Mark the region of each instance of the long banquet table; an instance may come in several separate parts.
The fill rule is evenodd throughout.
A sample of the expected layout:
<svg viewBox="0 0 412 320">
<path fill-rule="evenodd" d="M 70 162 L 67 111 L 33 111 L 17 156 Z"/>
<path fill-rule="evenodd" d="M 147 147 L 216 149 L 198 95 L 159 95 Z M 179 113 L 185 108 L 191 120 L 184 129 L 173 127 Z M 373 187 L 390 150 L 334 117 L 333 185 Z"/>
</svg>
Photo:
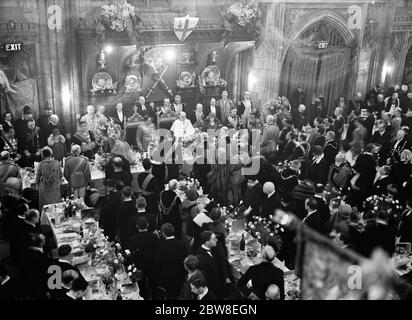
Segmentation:
<svg viewBox="0 0 412 320">
<path fill-rule="evenodd" d="M 84 278 L 89 282 L 90 286 L 86 299 L 89 300 L 114 300 L 117 296 L 117 289 L 120 290 L 123 299 L 128 300 L 143 300 L 139 292 L 139 288 L 137 284 L 133 284 L 126 277 L 118 283 L 117 287 L 112 290 L 105 290 L 102 280 L 102 276 L 108 272 L 108 266 L 103 263 L 96 263 L 91 254 L 87 254 L 81 244 L 83 239 L 80 233 L 81 229 L 83 233 L 83 237 L 91 230 L 91 226 L 95 228 L 98 239 L 97 244 L 97 250 L 104 250 L 110 246 L 107 239 L 99 227 L 97 222 L 92 218 L 86 219 L 86 217 L 80 218 L 73 217 L 71 218 L 64 218 L 63 204 L 52 204 L 44 207 L 41 216 L 41 225 L 50 227 L 57 248 L 65 243 L 72 247 L 71 261 L 79 270 Z"/>
</svg>

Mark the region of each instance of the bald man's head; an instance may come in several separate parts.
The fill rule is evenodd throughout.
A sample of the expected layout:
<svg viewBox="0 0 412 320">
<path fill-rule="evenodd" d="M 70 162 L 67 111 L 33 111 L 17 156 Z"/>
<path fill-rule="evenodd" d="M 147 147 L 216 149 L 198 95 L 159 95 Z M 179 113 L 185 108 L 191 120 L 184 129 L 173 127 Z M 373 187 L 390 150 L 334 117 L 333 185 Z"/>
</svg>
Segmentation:
<svg viewBox="0 0 412 320">
<path fill-rule="evenodd" d="M 278 286 L 274 284 L 270 284 L 272 285 L 269 285 L 265 293 L 265 296 L 267 300 L 280 300 L 280 290 Z"/>
<path fill-rule="evenodd" d="M 275 191 L 275 187 L 273 183 L 271 182 L 266 182 L 263 186 L 263 192 L 268 195 L 274 192 Z"/>
</svg>

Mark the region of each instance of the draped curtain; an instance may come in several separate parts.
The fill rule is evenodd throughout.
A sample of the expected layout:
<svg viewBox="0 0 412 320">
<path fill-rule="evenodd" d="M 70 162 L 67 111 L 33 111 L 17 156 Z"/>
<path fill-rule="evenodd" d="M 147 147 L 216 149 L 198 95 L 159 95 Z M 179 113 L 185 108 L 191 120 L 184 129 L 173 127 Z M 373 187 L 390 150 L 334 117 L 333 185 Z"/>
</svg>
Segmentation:
<svg viewBox="0 0 412 320">
<path fill-rule="evenodd" d="M 244 92 L 248 90 L 248 82 L 249 72 L 253 62 L 253 47 L 239 52 L 236 54 L 231 63 L 229 69 L 227 79 L 233 79 L 231 83 L 228 83 L 228 91 L 229 95 L 232 100 L 236 101 L 240 100 L 243 96 Z"/>
<path fill-rule="evenodd" d="M 319 50 L 309 47 L 291 46 L 286 56 L 281 75 L 280 90 L 280 94 L 290 98 L 292 94 L 301 82 L 304 86 L 304 90 L 306 95 L 306 104 L 310 104 L 315 96 L 322 95 L 325 99 L 328 107 L 333 105 L 334 100 L 338 98 L 340 94 L 346 93 L 348 75 L 351 69 L 350 64 L 350 48 L 334 48 Z"/>
</svg>

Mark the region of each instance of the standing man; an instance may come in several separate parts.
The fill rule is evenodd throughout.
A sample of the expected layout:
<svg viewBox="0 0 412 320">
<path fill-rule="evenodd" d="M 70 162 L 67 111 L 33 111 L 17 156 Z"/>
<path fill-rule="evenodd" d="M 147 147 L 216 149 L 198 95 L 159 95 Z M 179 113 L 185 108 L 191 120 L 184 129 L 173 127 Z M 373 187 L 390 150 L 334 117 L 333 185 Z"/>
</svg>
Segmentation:
<svg viewBox="0 0 412 320">
<path fill-rule="evenodd" d="M 266 156 L 266 155 L 277 150 L 277 145 L 279 141 L 279 132 L 280 132 L 279 128 L 275 123 L 275 119 L 273 115 L 268 115 L 266 119 L 266 125 L 263 130 L 262 138 L 261 143 L 261 154 Z"/>
<path fill-rule="evenodd" d="M 185 104 L 183 104 L 181 100 L 181 96 L 180 95 L 176 95 L 174 99 L 174 101 L 173 106 L 176 114 L 178 115 L 182 112 L 187 112 Z M 189 116 L 191 116 L 190 114 Z"/>
<path fill-rule="evenodd" d="M 137 183 L 138 189 L 143 197 L 144 197 L 147 203 L 147 211 L 157 216 L 160 197 L 160 187 L 158 179 L 152 174 L 152 164 L 150 159 L 145 158 L 142 163 L 143 167 L 145 171 L 141 173 L 137 176 Z"/>
<path fill-rule="evenodd" d="M 127 114 L 124 113 L 123 108 L 123 104 L 120 102 L 116 104 L 115 109 L 111 116 L 115 123 L 119 125 L 123 131 L 126 122 L 127 120 Z"/>
<path fill-rule="evenodd" d="M 52 107 L 50 102 L 46 102 L 43 109 L 43 114 L 39 117 L 37 122 L 39 129 L 40 143 L 40 147 L 42 148 L 47 145 L 47 140 L 50 135 L 51 135 L 52 131 L 52 127 L 50 123 L 50 117 L 52 114 Z"/>
<path fill-rule="evenodd" d="M 246 120 L 244 119 L 249 119 L 250 114 L 252 111 L 252 102 L 250 98 L 250 94 L 247 90 L 244 94 L 244 99 L 238 103 L 238 116 L 241 117 L 242 121 Z"/>
<path fill-rule="evenodd" d="M 230 110 L 232 109 L 234 105 L 232 101 L 229 98 L 228 100 L 228 95 L 227 91 L 223 91 L 222 94 L 222 98 L 218 101 L 218 105 L 220 109 L 221 113 L 221 117 L 220 119 L 222 123 L 225 123 L 227 118 L 230 114 Z"/>
<path fill-rule="evenodd" d="M 305 95 L 304 88 L 303 84 L 299 84 L 296 90 L 292 93 L 290 101 L 291 106 L 293 109 L 297 109 L 301 104 L 306 105 L 306 100 L 305 102 L 306 97 Z"/>
<path fill-rule="evenodd" d="M 14 126 L 15 126 L 15 130 L 17 141 L 17 148 L 19 153 L 20 153 L 24 150 L 24 146 L 26 141 L 26 139 L 30 132 L 30 130 L 27 123 L 33 119 L 33 111 L 31 107 L 26 105 L 23 109 L 23 114 L 22 118 L 17 119 Z"/>
<path fill-rule="evenodd" d="M 221 120 L 222 116 L 221 114 L 221 110 L 219 106 L 218 106 L 215 98 L 211 98 L 210 103 L 210 104 L 206 109 L 206 116 L 209 116 L 210 113 L 214 113 L 215 114 L 217 119 Z"/>
<path fill-rule="evenodd" d="M 87 114 L 83 116 L 80 120 L 80 123 L 85 122 L 87 123 L 87 127 L 88 131 L 95 132 L 98 127 L 98 118 L 95 112 L 95 107 L 92 105 L 88 105 L 87 108 Z"/>
<path fill-rule="evenodd" d="M 64 176 L 69 184 L 69 188 L 74 195 L 78 198 L 85 197 L 86 189 L 87 185 L 91 182 L 91 175 L 89 163 L 87 158 L 81 155 L 81 147 L 78 145 L 73 145 L 71 149 L 71 153 L 72 155 L 65 159 Z"/>
</svg>

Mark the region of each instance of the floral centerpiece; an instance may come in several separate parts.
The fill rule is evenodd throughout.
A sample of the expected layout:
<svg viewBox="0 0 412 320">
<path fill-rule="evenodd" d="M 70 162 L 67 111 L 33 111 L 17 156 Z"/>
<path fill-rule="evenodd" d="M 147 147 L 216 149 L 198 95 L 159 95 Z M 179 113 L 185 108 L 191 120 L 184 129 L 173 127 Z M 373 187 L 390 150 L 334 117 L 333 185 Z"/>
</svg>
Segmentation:
<svg viewBox="0 0 412 320">
<path fill-rule="evenodd" d="M 112 155 L 108 153 L 100 154 L 95 153 L 95 163 L 98 169 L 104 171 L 107 166 L 109 162 L 112 157 Z"/>
<path fill-rule="evenodd" d="M 262 27 L 262 13 L 254 2 L 250 1 L 246 3 L 240 1 L 236 1 L 229 6 L 226 10 L 224 14 L 224 22 L 225 32 L 224 37 L 227 43 L 236 27 L 244 29 L 242 32 L 246 32 L 246 34 L 253 34 L 254 38 L 257 39 L 261 33 Z"/>
<path fill-rule="evenodd" d="M 364 209 L 365 207 L 363 218 L 365 220 L 372 220 L 378 217 L 379 214 L 385 213 L 388 219 L 398 221 L 403 210 L 403 208 L 399 201 L 399 200 L 394 199 L 391 195 L 381 196 L 374 195 L 367 198 L 364 202 Z"/>
<path fill-rule="evenodd" d="M 86 208 L 86 206 L 84 203 L 82 199 L 74 199 L 74 195 L 73 194 L 68 198 L 64 198 L 62 199 L 65 217 L 69 218 L 73 217 L 78 210 L 82 210 Z"/>
<path fill-rule="evenodd" d="M 136 8 L 125 0 L 126 1 L 116 1 L 120 4 L 116 5 L 105 5 L 101 7 L 102 11 L 102 15 L 103 21 L 110 29 L 115 31 L 120 32 L 124 31 L 128 23 L 128 19 L 136 17 Z"/>
<path fill-rule="evenodd" d="M 272 216 L 269 217 L 269 219 L 257 216 L 255 216 L 246 224 L 246 231 L 250 233 L 252 237 L 256 238 L 262 245 L 266 245 L 267 243 L 271 243 L 275 244 L 279 251 L 283 243 L 282 242 L 281 235 L 284 231 L 280 225 L 273 222 Z"/>
</svg>

